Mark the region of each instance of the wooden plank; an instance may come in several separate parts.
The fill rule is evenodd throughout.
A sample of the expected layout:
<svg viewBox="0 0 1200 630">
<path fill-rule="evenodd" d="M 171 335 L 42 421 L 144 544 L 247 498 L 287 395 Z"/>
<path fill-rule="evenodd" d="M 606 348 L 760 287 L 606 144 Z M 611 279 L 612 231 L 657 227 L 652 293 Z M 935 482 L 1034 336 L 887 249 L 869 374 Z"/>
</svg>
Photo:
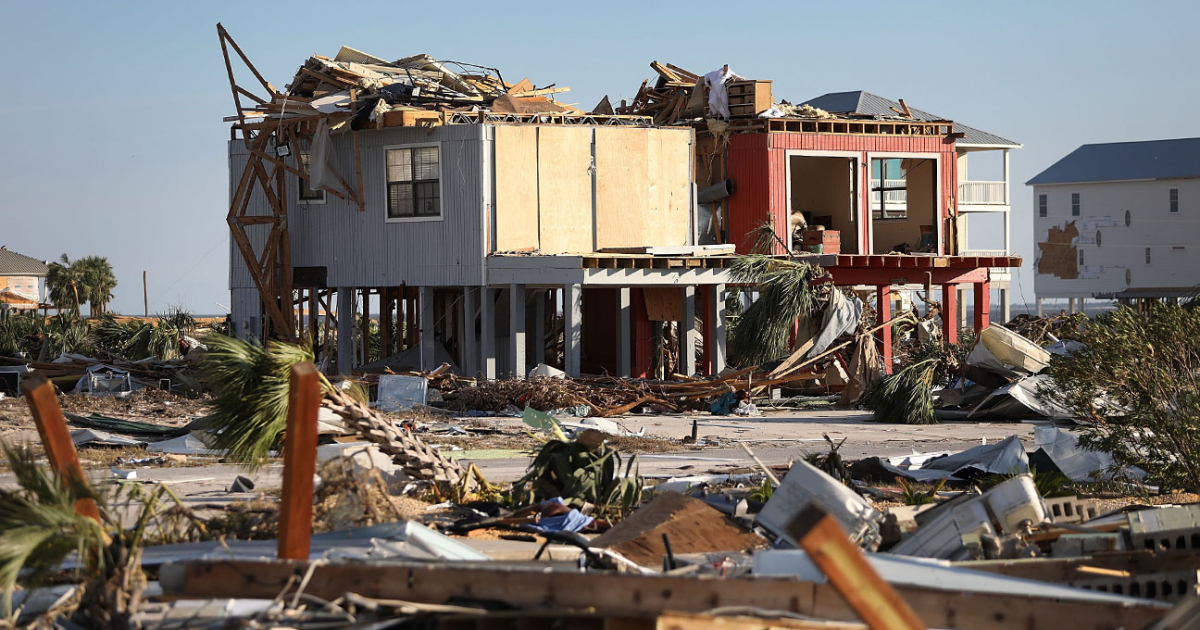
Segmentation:
<svg viewBox="0 0 1200 630">
<path fill-rule="evenodd" d="M 357 563 L 314 566 L 306 593 L 332 601 L 350 591 L 366 597 L 441 604 L 456 600 L 492 600 L 519 607 L 567 610 L 592 610 L 603 615 L 639 615 L 672 612 L 703 612 L 718 607 L 752 607 L 841 621 L 854 621 L 859 618 L 830 585 L 783 578 L 736 578 L 656 576 L 531 569 L 463 567 L 448 563 L 399 563 L 373 566 Z M 1043 630 L 1142 628 L 1162 616 L 1170 607 L 1158 602 L 1129 602 L 1061 601 L 1034 593 L 1013 595 L 979 593 L 896 585 L 896 590 L 922 619 L 936 627 Z M 307 563 L 287 561 L 208 561 L 164 565 L 159 577 L 168 595 L 198 597 L 274 598 L 298 575 L 306 575 Z"/>
<path fill-rule="evenodd" d="M 22 381 L 22 387 L 50 466 L 63 479 L 85 484 L 87 483 L 72 439 L 57 399 L 54 385 L 42 375 L 35 373 Z M 100 521 L 100 516 L 96 503 L 90 497 L 77 500 L 74 508 L 78 514 Z"/>
<path fill-rule="evenodd" d="M 681 289 L 677 287 L 647 287 L 642 290 L 648 319 L 652 321 L 683 321 L 683 298 Z"/>
<path fill-rule="evenodd" d="M 511 251 L 530 248 L 539 249 L 538 148 L 538 128 L 534 126 L 506 125 L 496 125 L 495 130 L 495 212 L 496 240 L 494 251 Z"/>
<path fill-rule="evenodd" d="M 807 552 L 809 558 L 828 578 L 837 591 L 872 630 L 924 630 L 926 626 L 911 608 L 887 582 L 883 580 L 869 563 L 861 550 L 850 541 L 846 533 L 829 514 L 815 505 L 811 505 L 787 525 L 788 534 Z"/>
<path fill-rule="evenodd" d="M 648 203 L 648 237 L 638 245 L 679 246 L 687 244 L 689 239 L 688 228 L 691 198 L 691 178 L 690 167 L 693 156 L 689 133 L 676 129 L 655 129 L 649 131 L 647 162 L 646 166 L 649 183 L 647 195 Z"/>
<path fill-rule="evenodd" d="M 540 127 L 538 131 L 538 193 L 540 216 L 539 234 L 540 250 L 547 253 L 581 253 L 593 251 L 592 208 L 592 158 L 591 151 L 592 129 L 583 127 Z"/>
<path fill-rule="evenodd" d="M 318 369 L 310 362 L 297 363 L 291 367 L 286 439 L 284 449 L 284 466 L 277 550 L 277 557 L 281 559 L 306 560 L 309 556 L 312 528 L 313 502 L 313 477 L 315 472 L 318 435 L 317 419 L 321 396 L 321 388 Z"/>
</svg>

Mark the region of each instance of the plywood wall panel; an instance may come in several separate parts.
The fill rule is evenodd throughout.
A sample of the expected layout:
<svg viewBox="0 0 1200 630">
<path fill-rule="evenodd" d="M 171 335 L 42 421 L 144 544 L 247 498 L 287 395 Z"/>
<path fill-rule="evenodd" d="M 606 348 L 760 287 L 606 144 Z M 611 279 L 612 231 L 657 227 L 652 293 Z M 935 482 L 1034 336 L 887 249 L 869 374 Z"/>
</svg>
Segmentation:
<svg viewBox="0 0 1200 630">
<path fill-rule="evenodd" d="M 499 125 L 495 127 L 495 191 L 496 251 L 507 251 L 539 248 L 538 183 L 538 128 L 533 126 Z"/>
<path fill-rule="evenodd" d="M 540 249 L 545 253 L 589 252 L 593 250 L 591 148 L 592 128 L 550 127 L 538 128 L 538 183 L 541 218 L 539 229 Z"/>
<path fill-rule="evenodd" d="M 652 230 L 656 222 L 651 215 L 653 210 L 650 189 L 655 179 L 648 165 L 652 129 L 596 128 L 595 133 L 596 175 L 596 238 L 598 247 L 633 247 L 651 243 L 646 237 Z"/>
</svg>

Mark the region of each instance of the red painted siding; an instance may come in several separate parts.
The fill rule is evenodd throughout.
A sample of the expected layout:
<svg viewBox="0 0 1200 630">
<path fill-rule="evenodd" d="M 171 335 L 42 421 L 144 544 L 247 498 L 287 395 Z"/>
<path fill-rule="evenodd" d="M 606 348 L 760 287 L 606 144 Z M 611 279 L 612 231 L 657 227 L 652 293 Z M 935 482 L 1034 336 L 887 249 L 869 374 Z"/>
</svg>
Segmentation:
<svg viewBox="0 0 1200 630">
<path fill-rule="evenodd" d="M 877 152 L 937 154 L 940 158 L 941 195 L 938 201 L 939 216 L 943 218 L 939 228 L 945 240 L 945 219 L 948 215 L 948 200 L 956 195 L 956 160 L 953 138 L 776 132 L 755 134 L 738 134 L 731 137 L 727 148 L 729 177 L 734 180 L 734 191 L 729 200 L 729 234 L 739 253 L 748 253 L 754 241 L 745 236 L 765 221 L 771 221 L 776 226 L 788 226 L 786 151 L 793 150 L 851 151 L 859 153 L 864 163 L 860 181 L 861 242 L 867 243 L 869 226 L 869 168 L 866 161 L 868 154 Z M 944 242 L 941 254 L 947 250 Z M 782 248 L 777 246 L 777 253 L 782 253 Z"/>
</svg>

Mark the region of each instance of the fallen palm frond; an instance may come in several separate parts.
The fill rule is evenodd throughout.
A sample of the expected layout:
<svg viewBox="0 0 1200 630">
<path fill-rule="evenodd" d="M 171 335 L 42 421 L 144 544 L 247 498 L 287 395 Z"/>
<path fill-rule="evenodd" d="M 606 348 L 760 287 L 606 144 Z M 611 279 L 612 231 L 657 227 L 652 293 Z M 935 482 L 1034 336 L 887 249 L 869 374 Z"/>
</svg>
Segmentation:
<svg viewBox="0 0 1200 630">
<path fill-rule="evenodd" d="M 313 360 L 310 347 L 274 341 L 265 346 L 228 337 L 209 336 L 209 347 L 202 364 L 216 393 L 210 426 L 216 434 L 214 447 L 225 450 L 230 459 L 254 469 L 263 465 L 286 427 L 291 365 Z M 446 457 L 407 430 L 399 427 L 361 400 L 362 391 L 347 391 L 334 387 L 322 376 L 323 404 L 353 425 L 369 440 L 375 443 L 411 476 L 417 479 L 456 483 L 464 476 L 461 466 Z"/>
<path fill-rule="evenodd" d="M 794 324 L 798 319 L 810 317 L 821 310 L 824 296 L 822 289 L 814 286 L 814 281 L 824 276 L 825 272 L 821 267 L 794 260 L 785 260 L 762 255 L 739 256 L 731 265 L 731 273 L 738 282 L 757 286 L 760 295 L 740 316 L 736 331 L 730 341 L 730 350 L 743 364 L 763 363 L 789 354 L 788 340 Z"/>
<path fill-rule="evenodd" d="M 291 344 L 271 341 L 266 347 L 228 337 L 212 336 L 202 366 L 215 392 L 210 426 L 214 432 L 214 446 L 224 451 L 231 460 L 255 469 L 265 464 L 282 431 L 286 428 L 290 369 L 293 364 L 313 359 L 310 349 Z"/>
<path fill-rule="evenodd" d="M 73 552 L 99 565 L 89 568 L 89 572 L 102 570 L 104 556 L 95 552 L 105 546 L 105 535 L 100 523 L 76 513 L 75 502 L 85 499 L 100 499 L 85 483 L 70 483 L 37 462 L 36 455 L 30 449 L 3 442 L 2 446 L 4 455 L 16 479 L 18 488 L 14 490 L 0 490 L 0 583 L 4 590 L 4 618 L 11 618 L 12 595 L 22 570 L 30 572 L 22 583 L 27 586 L 45 583 L 55 567 Z"/>
<path fill-rule="evenodd" d="M 909 365 L 895 374 L 873 382 L 863 398 L 864 407 L 874 412 L 874 421 L 879 422 L 901 424 L 934 424 L 938 422 L 935 411 L 932 394 L 932 389 L 940 359 L 932 358 Z"/>
<path fill-rule="evenodd" d="M 569 442 L 551 440 L 542 447 L 524 476 L 513 485 L 514 504 L 525 505 L 559 497 L 575 508 L 587 503 L 595 505 L 599 515 L 619 515 L 631 509 L 639 503 L 644 482 L 638 473 L 636 454 L 626 464 L 622 475 L 621 457 L 618 452 L 593 436 Z"/>
</svg>

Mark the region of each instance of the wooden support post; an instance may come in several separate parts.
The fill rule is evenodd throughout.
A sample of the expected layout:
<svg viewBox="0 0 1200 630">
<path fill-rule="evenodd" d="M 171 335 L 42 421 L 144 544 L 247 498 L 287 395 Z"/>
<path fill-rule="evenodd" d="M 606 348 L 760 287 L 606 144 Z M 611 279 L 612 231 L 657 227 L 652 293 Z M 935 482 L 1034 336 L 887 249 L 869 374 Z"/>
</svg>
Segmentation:
<svg viewBox="0 0 1200 630">
<path fill-rule="evenodd" d="M 679 356 L 678 365 L 680 370 L 687 376 L 692 376 L 696 374 L 696 356 L 695 349 L 697 337 L 695 323 L 696 314 L 695 303 L 696 286 L 688 285 L 681 289 L 682 295 L 682 318 L 679 331 Z"/>
<path fill-rule="evenodd" d="M 22 382 L 22 388 L 34 420 L 50 466 L 61 478 L 74 480 L 80 483 L 87 483 L 81 464 L 57 399 L 54 387 L 45 377 L 35 373 Z M 96 504 L 91 498 L 83 498 L 75 502 L 75 509 L 78 514 L 100 521 L 100 515 Z"/>
<path fill-rule="evenodd" d="M 317 294 L 319 289 L 314 288 L 308 290 L 308 324 L 310 341 L 315 346 L 319 344 L 318 333 L 318 303 Z"/>
<path fill-rule="evenodd" d="M 718 284 L 709 286 L 706 321 L 707 326 L 706 335 L 706 341 L 709 345 L 710 349 L 709 355 L 710 361 L 708 368 L 711 374 L 715 376 L 720 374 L 726 367 L 726 357 L 727 331 L 725 319 L 726 310 L 725 299 L 725 284 Z"/>
<path fill-rule="evenodd" d="M 470 377 L 474 376 L 478 369 L 479 364 L 478 353 L 478 337 L 475 323 L 477 307 L 478 289 L 471 287 L 464 287 L 462 304 L 463 320 L 463 337 L 461 341 L 463 350 L 462 367 L 464 375 Z"/>
<path fill-rule="evenodd" d="M 314 478 L 318 435 L 317 417 L 321 398 L 321 388 L 318 369 L 311 362 L 294 364 L 291 368 L 287 423 L 284 450 L 284 464 L 277 551 L 277 559 L 305 560 L 309 558 L 313 514 Z"/>
<path fill-rule="evenodd" d="M 828 578 L 833 587 L 867 625 L 873 630 L 924 630 L 926 627 L 906 601 L 873 569 L 860 549 L 851 543 L 846 533 L 831 516 L 815 505 L 811 505 L 788 524 L 787 532 L 807 553 L 809 558 Z"/>
<path fill-rule="evenodd" d="M 959 330 L 962 324 L 958 307 L 958 289 L 957 284 L 942 284 L 943 304 L 942 316 L 943 326 L 943 337 L 946 343 L 951 344 L 957 343 Z"/>
<path fill-rule="evenodd" d="M 892 330 L 890 325 L 886 325 L 879 331 L 880 337 L 880 356 L 885 372 L 890 375 L 893 371 L 892 354 Z M 880 285 L 876 286 L 877 294 L 877 311 L 876 322 L 881 323 L 891 321 L 891 294 L 890 285 Z"/>
<path fill-rule="evenodd" d="M 582 319 L 582 286 L 577 284 L 568 284 L 562 286 L 563 296 L 564 330 L 564 370 L 568 376 L 577 377 L 581 375 L 581 341 Z"/>
<path fill-rule="evenodd" d="M 363 288 L 361 292 L 362 301 L 361 326 L 361 330 L 362 364 L 372 361 L 371 353 L 370 338 L 370 300 L 371 290 L 368 288 Z"/>
<path fill-rule="evenodd" d="M 509 366 L 512 378 L 523 378 L 526 374 L 526 284 L 511 284 L 509 290 Z"/>
<path fill-rule="evenodd" d="M 974 310 L 973 317 L 974 329 L 977 334 L 989 326 L 990 320 L 990 282 L 973 283 L 974 293 Z"/>
<path fill-rule="evenodd" d="M 495 321 L 496 290 L 485 286 L 480 289 L 480 317 L 481 321 L 480 342 L 480 371 L 484 379 L 491 380 L 496 378 L 497 368 L 496 364 Z"/>
<path fill-rule="evenodd" d="M 432 287 L 422 286 L 419 290 L 419 314 L 420 336 L 419 340 L 420 352 L 420 365 L 422 370 L 434 370 L 437 366 L 435 356 L 435 346 L 436 342 L 434 329 L 436 322 L 434 307 L 434 292 Z"/>
<path fill-rule="evenodd" d="M 543 289 L 536 289 L 534 293 L 534 316 L 532 336 L 532 353 L 530 361 L 536 363 L 546 363 L 546 336 L 547 292 Z"/>
<path fill-rule="evenodd" d="M 633 350 L 632 331 L 631 288 L 622 286 L 618 291 L 617 316 L 617 376 L 628 377 L 632 376 L 632 354 Z"/>
<path fill-rule="evenodd" d="M 353 290 L 348 287 L 338 287 L 337 292 L 337 373 L 343 375 L 349 375 L 354 367 L 354 323 Z"/>
</svg>

